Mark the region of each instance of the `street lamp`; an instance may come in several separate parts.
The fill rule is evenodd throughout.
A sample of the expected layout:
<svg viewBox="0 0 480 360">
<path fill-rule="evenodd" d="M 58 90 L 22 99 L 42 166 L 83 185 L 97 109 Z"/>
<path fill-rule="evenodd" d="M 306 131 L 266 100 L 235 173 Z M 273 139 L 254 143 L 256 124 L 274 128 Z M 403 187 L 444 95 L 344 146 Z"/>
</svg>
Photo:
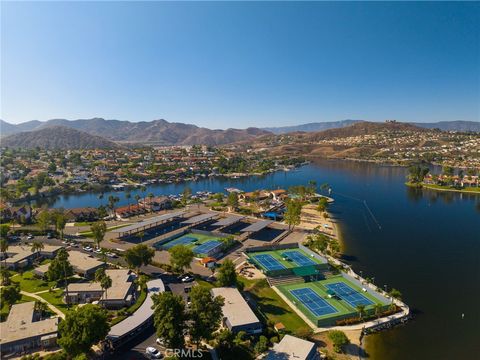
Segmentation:
<svg viewBox="0 0 480 360">
<path fill-rule="evenodd" d="M 385 283 L 384 287 L 386 294 L 387 292 L 387 286 Z"/>
</svg>

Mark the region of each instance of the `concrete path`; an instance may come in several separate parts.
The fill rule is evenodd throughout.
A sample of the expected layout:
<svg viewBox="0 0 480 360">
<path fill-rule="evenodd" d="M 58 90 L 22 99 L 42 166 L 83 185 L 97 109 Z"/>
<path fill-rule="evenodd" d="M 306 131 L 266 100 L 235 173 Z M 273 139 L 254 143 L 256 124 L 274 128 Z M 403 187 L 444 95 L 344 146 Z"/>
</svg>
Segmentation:
<svg viewBox="0 0 480 360">
<path fill-rule="evenodd" d="M 33 298 L 47 304 L 48 307 L 60 317 L 63 319 L 65 318 L 65 314 L 56 307 L 38 295 L 24 291 L 19 292 L 23 295 L 25 295 Z"/>
</svg>

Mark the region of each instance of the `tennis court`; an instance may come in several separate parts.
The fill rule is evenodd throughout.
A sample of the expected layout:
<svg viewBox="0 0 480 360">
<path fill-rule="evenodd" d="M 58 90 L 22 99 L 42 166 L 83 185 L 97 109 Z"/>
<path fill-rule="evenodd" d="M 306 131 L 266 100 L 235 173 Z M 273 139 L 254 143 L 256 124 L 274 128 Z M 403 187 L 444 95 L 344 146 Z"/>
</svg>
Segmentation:
<svg viewBox="0 0 480 360">
<path fill-rule="evenodd" d="M 285 266 L 283 265 L 276 259 L 271 255 L 269 254 L 261 254 L 253 256 L 254 260 L 256 261 L 264 268 L 268 271 L 275 270 L 285 269 Z"/>
<path fill-rule="evenodd" d="M 186 245 L 194 242 L 197 241 L 197 238 L 189 236 L 183 236 L 169 242 L 161 247 L 168 250 L 174 246 L 179 245 Z"/>
<path fill-rule="evenodd" d="M 304 288 L 290 290 L 290 293 L 300 302 L 313 314 L 316 316 L 321 316 L 339 312 L 333 306 L 328 303 L 323 299 L 315 292 L 310 288 L 306 287 Z"/>
<path fill-rule="evenodd" d="M 318 264 L 316 262 L 308 257 L 302 253 L 298 251 L 290 251 L 282 253 L 282 256 L 293 261 L 294 262 L 299 266 L 305 266 Z"/>
<path fill-rule="evenodd" d="M 335 282 L 337 283 L 326 284 L 325 286 L 330 290 L 334 291 L 336 295 L 337 295 L 342 299 L 349 303 L 354 309 L 359 305 L 366 305 L 364 306 L 370 305 L 375 303 L 369 299 L 343 282 Z"/>
<path fill-rule="evenodd" d="M 215 240 L 210 240 L 200 245 L 196 246 L 193 250 L 194 253 L 199 254 L 207 254 L 212 250 L 220 246 L 222 246 L 222 242 Z"/>
</svg>

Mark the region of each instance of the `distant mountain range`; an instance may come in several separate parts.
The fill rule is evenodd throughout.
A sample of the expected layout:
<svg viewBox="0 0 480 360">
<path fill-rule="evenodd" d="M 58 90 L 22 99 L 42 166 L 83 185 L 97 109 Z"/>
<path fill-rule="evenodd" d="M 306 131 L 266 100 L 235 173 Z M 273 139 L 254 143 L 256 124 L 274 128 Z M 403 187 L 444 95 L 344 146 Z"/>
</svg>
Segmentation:
<svg viewBox="0 0 480 360">
<path fill-rule="evenodd" d="M 7 147 L 33 149 L 38 147 L 42 149 L 61 149 L 65 150 L 70 149 L 110 149 L 120 147 L 116 143 L 101 137 L 90 134 L 86 132 L 63 126 L 51 126 L 38 130 L 16 133 L 1 139 L 1 146 Z"/>
<path fill-rule="evenodd" d="M 259 135 L 266 135 L 270 132 L 256 128 L 217 130 L 213 130 L 199 127 L 195 125 L 179 123 L 171 123 L 165 120 L 155 120 L 148 122 L 134 122 L 114 120 L 106 120 L 102 118 L 95 118 L 91 119 L 70 120 L 62 119 L 53 119 L 45 122 L 35 121 L 14 125 L 0 120 L 0 129 L 2 136 L 17 134 L 21 132 L 28 131 L 32 132 L 29 136 L 34 135 L 37 131 L 42 130 L 56 126 L 61 126 L 85 132 L 89 134 L 102 137 L 108 140 L 117 142 L 149 144 L 162 145 L 192 145 L 196 144 L 219 145 L 240 141 L 250 140 Z"/>
<path fill-rule="evenodd" d="M 342 121 L 324 122 L 320 122 L 310 123 L 293 126 L 262 128 L 275 134 L 281 134 L 293 132 L 314 132 L 345 127 L 357 123 L 366 121 L 364 120 L 340 120 Z M 446 121 L 427 123 L 410 123 L 419 127 L 433 129 L 437 128 L 444 131 L 476 132 L 480 132 L 480 122 L 468 121 L 462 121 Z"/>
<path fill-rule="evenodd" d="M 254 141 L 259 138 L 269 137 L 275 134 L 295 133 L 322 134 L 314 136 L 341 136 L 345 134 L 358 134 L 373 131 L 377 128 L 382 128 L 385 123 L 360 120 L 345 120 L 332 122 L 312 123 L 295 126 L 267 128 L 261 129 L 257 128 L 213 130 L 190 124 L 178 123 L 171 123 L 165 120 L 155 120 L 147 122 L 136 122 L 113 120 L 106 120 L 101 118 L 75 120 L 53 119 L 45 122 L 34 120 L 16 125 L 0 120 L 1 146 L 32 148 L 36 147 L 52 149 L 83 149 L 95 147 L 100 148 L 116 147 L 120 144 L 169 145 L 192 145 L 196 144 L 215 145 Z M 414 126 L 427 129 L 440 129 L 445 131 L 480 132 L 480 122 L 462 121 L 447 121 L 432 123 L 393 123 L 395 128 Z M 347 131 L 338 131 L 345 128 Z"/>
</svg>

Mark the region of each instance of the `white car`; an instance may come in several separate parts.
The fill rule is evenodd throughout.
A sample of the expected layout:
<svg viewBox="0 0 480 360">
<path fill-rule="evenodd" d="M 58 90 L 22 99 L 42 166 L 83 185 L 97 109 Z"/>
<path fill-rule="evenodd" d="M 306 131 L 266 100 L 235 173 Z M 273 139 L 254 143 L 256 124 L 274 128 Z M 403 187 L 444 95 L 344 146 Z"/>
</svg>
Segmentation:
<svg viewBox="0 0 480 360">
<path fill-rule="evenodd" d="M 112 258 L 116 258 L 118 257 L 115 253 L 111 252 L 107 252 L 106 255 L 108 257 Z"/>
<path fill-rule="evenodd" d="M 34 239 L 34 236 L 30 234 L 27 236 L 28 241 L 29 240 L 30 240 Z"/>
<path fill-rule="evenodd" d="M 195 279 L 191 276 L 188 275 L 184 277 L 180 280 L 184 283 L 187 283 L 192 281 Z"/>
<path fill-rule="evenodd" d="M 84 248 L 83 246 L 83 250 L 88 252 L 92 252 L 94 250 L 89 246 L 85 246 Z"/>
<path fill-rule="evenodd" d="M 103 250 L 101 248 L 97 248 L 93 251 L 95 251 L 95 253 L 100 254 L 102 254 Z"/>
<path fill-rule="evenodd" d="M 160 352 L 160 351 L 153 347 L 147 347 L 146 350 L 146 354 L 152 359 L 162 359 L 163 357 L 163 356 Z"/>
</svg>

